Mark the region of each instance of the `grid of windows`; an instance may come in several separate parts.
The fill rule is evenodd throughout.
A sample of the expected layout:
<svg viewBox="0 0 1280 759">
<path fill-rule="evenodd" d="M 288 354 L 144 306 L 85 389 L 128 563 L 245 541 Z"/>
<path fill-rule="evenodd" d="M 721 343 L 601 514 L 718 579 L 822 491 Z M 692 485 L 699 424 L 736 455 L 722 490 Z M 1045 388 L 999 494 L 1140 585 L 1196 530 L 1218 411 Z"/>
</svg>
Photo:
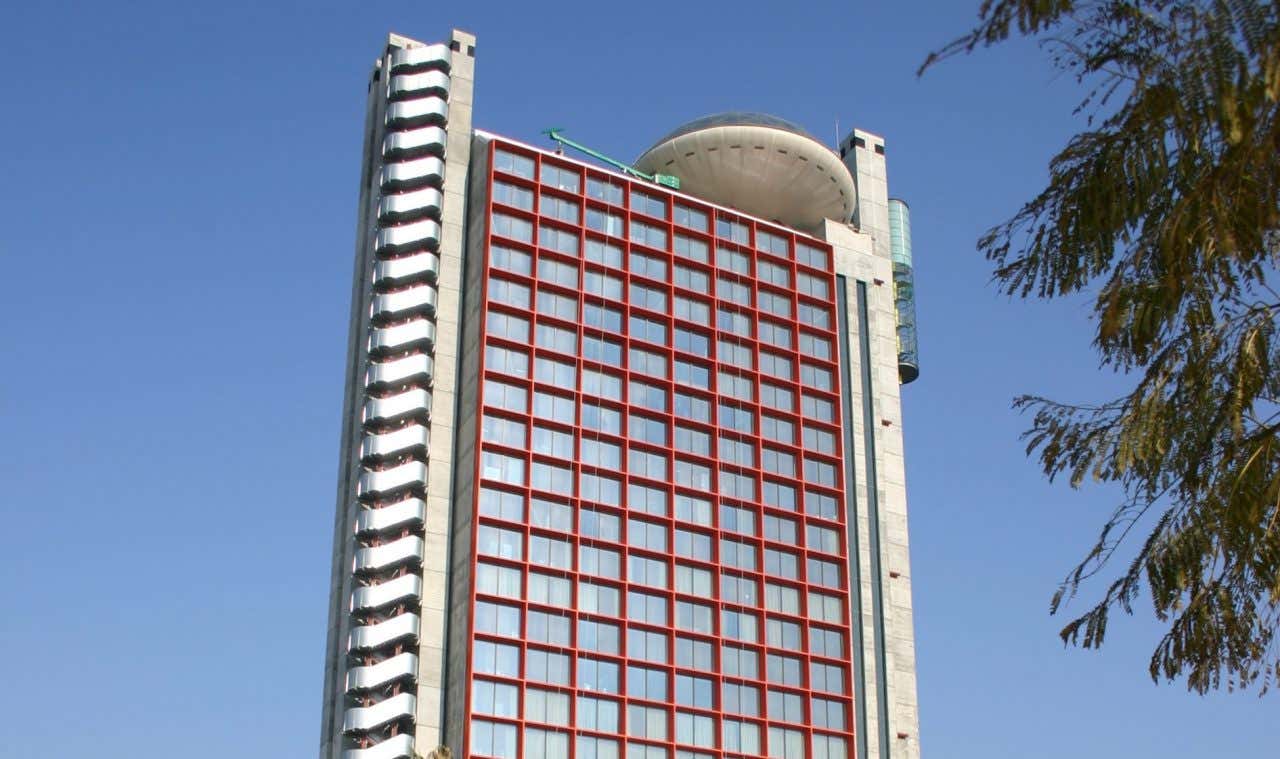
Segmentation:
<svg viewBox="0 0 1280 759">
<path fill-rule="evenodd" d="M 841 466 L 831 256 L 824 244 L 547 154 L 494 140 L 487 250 L 478 452 L 472 670 L 477 676 L 470 703 L 470 755 L 516 759 L 547 756 L 720 759 L 725 754 L 844 758 L 850 740 L 849 631 L 840 589 L 847 588 Z"/>
</svg>

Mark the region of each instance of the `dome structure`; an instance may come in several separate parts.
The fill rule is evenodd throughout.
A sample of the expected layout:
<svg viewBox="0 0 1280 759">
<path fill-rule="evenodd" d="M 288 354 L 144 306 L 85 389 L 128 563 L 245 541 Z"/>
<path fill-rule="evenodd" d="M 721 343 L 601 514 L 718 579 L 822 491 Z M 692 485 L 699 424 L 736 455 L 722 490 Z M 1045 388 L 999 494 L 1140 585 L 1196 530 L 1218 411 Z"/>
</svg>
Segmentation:
<svg viewBox="0 0 1280 759">
<path fill-rule="evenodd" d="M 851 217 L 857 198 L 854 180 L 838 155 L 796 124 L 768 114 L 745 112 L 726 112 L 698 118 L 675 129 L 643 153 L 633 165 L 641 171 L 679 176 L 683 192 L 806 232 L 816 230 L 825 218 L 844 221 Z"/>
</svg>

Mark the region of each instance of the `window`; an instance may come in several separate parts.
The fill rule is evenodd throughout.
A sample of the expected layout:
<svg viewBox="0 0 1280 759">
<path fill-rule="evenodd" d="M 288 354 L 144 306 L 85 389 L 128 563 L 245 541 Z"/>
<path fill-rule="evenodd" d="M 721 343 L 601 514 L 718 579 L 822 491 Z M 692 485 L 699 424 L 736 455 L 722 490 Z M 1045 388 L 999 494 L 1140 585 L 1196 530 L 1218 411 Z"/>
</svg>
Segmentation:
<svg viewBox="0 0 1280 759">
<path fill-rule="evenodd" d="M 630 259 L 630 269 L 632 273 L 664 282 L 667 280 L 667 264 L 665 260 L 656 257 L 633 252 Z"/>
<path fill-rule="evenodd" d="M 795 520 L 766 514 L 763 519 L 764 535 L 767 539 L 794 545 L 796 544 L 797 532 Z"/>
<path fill-rule="evenodd" d="M 770 759 L 806 759 L 804 737 L 801 731 L 771 726 L 768 728 L 769 750 L 768 755 Z"/>
<path fill-rule="evenodd" d="M 763 311 L 779 317 L 787 318 L 791 317 L 791 298 L 787 295 L 776 293 L 760 288 L 758 295 L 758 307 Z"/>
<path fill-rule="evenodd" d="M 838 554 L 840 550 L 839 533 L 835 530 L 812 524 L 807 527 L 807 537 L 806 544 L 809 549 Z"/>
<path fill-rule="evenodd" d="M 728 719 L 723 719 L 722 724 L 723 748 L 727 751 L 739 752 L 757 756 L 760 756 L 760 727 L 751 723 Z"/>
<path fill-rule="evenodd" d="M 673 220 L 676 224 L 701 231 L 705 231 L 707 226 L 707 216 L 704 212 L 676 203 L 673 209 Z"/>
<path fill-rule="evenodd" d="M 617 277 L 589 270 L 584 273 L 583 282 L 583 291 L 592 295 L 600 296 L 606 299 L 616 301 L 622 298 L 623 289 L 621 280 Z"/>
<path fill-rule="evenodd" d="M 622 401 L 622 379 L 611 374 L 598 370 L 584 367 L 582 379 L 582 393 L 598 396 L 617 401 Z M 587 340 L 584 336 L 584 354 Z"/>
<path fill-rule="evenodd" d="M 678 255 L 704 264 L 709 262 L 709 249 L 706 242 L 679 234 L 674 236 L 674 252 Z M 706 290 L 705 286 L 693 289 Z"/>
<path fill-rule="evenodd" d="M 720 362 L 730 364 L 745 369 L 751 369 L 755 366 L 753 351 L 750 346 L 742 345 L 732 341 L 721 339 L 717 345 L 717 356 Z"/>
<path fill-rule="evenodd" d="M 710 456 L 710 434 L 684 425 L 677 425 L 675 429 L 674 442 L 674 447 L 679 450 L 703 456 Z"/>
<path fill-rule="evenodd" d="M 632 698 L 639 698 L 653 700 L 667 700 L 667 676 L 664 671 L 635 666 L 627 666 L 627 695 Z"/>
<path fill-rule="evenodd" d="M 810 653 L 833 658 L 839 658 L 845 653 L 844 638 L 841 632 L 815 627 L 809 627 Z"/>
<path fill-rule="evenodd" d="M 627 541 L 630 546 L 657 552 L 665 552 L 667 547 L 667 536 L 666 529 L 663 525 L 633 518 L 628 520 L 628 534 Z M 663 583 L 665 585 L 665 567 Z"/>
<path fill-rule="evenodd" d="M 637 379 L 632 379 L 629 383 L 629 399 L 631 403 L 651 410 L 663 412 L 667 411 L 666 389 L 662 388 Z"/>
<path fill-rule="evenodd" d="M 544 323 L 539 323 L 536 328 L 536 344 L 540 347 L 562 353 L 571 354 L 576 353 L 577 335 L 575 330 Z"/>
<path fill-rule="evenodd" d="M 474 610 L 474 625 L 477 632 L 516 637 L 520 628 L 520 609 L 512 607 L 485 601 L 477 601 Z"/>
<path fill-rule="evenodd" d="M 804 426 L 803 436 L 805 449 L 829 455 L 835 455 L 835 433 L 809 424 Z"/>
<path fill-rule="evenodd" d="M 498 566 L 479 562 L 476 568 L 476 593 L 498 596 L 507 598 L 520 599 L 522 592 L 522 571 L 515 568 Z"/>
<path fill-rule="evenodd" d="M 572 584 L 568 579 L 546 575 L 531 571 L 528 578 L 528 601 L 564 608 L 572 608 Z"/>
<path fill-rule="evenodd" d="M 720 582 L 720 601 L 750 606 L 755 606 L 759 599 L 756 580 L 750 578 L 734 576 L 726 573 L 721 575 Z"/>
<path fill-rule="evenodd" d="M 618 665 L 611 662 L 601 662 L 597 659 L 591 659 L 580 656 L 577 660 L 577 687 L 583 690 L 592 690 L 606 694 L 618 695 Z"/>
<path fill-rule="evenodd" d="M 611 616 L 617 616 L 620 612 L 620 591 L 615 588 L 586 581 L 581 579 L 578 584 L 578 604 L 581 611 Z"/>
<path fill-rule="evenodd" d="M 732 406 L 721 402 L 719 406 L 719 421 L 722 428 L 750 434 L 754 432 L 754 416 L 751 410 Z"/>
<path fill-rule="evenodd" d="M 703 491 L 708 491 L 711 487 L 711 470 L 707 466 L 677 459 L 674 468 L 674 481 L 679 485 L 692 489 Z"/>
<path fill-rule="evenodd" d="M 784 266 L 764 260 L 757 261 L 757 276 L 761 281 L 782 287 L 790 287 L 790 270 Z"/>
<path fill-rule="evenodd" d="M 618 705 L 615 701 L 579 695 L 577 699 L 577 727 L 609 733 L 616 733 L 618 729 Z"/>
<path fill-rule="evenodd" d="M 517 646 L 480 640 L 476 640 L 473 647 L 472 666 L 477 673 L 498 675 L 515 678 L 519 677 L 520 661 L 520 652 Z"/>
<path fill-rule="evenodd" d="M 721 461 L 747 467 L 753 467 L 755 463 L 754 447 L 752 442 L 736 440 L 722 436 L 718 440 L 719 457 Z"/>
<path fill-rule="evenodd" d="M 526 276 L 531 274 L 532 258 L 528 253 L 495 243 L 491 243 L 490 248 L 490 263 L 493 268 L 502 269 Z"/>
<path fill-rule="evenodd" d="M 831 487 L 836 487 L 836 480 L 835 465 L 828 461 L 805 457 L 804 462 L 804 473 L 806 482 Z"/>
<path fill-rule="evenodd" d="M 751 679 L 759 679 L 758 656 L 754 651 L 726 644 L 722 644 L 721 651 L 722 674 L 730 676 L 734 676 Z M 744 713 L 755 714 L 758 707 L 758 689 L 752 688 L 753 711 Z"/>
<path fill-rule="evenodd" d="M 621 533 L 621 521 L 619 517 L 609 514 L 585 509 L 580 513 L 580 536 L 614 542 L 619 542 Z"/>
<path fill-rule="evenodd" d="M 675 369 L 673 379 L 678 383 L 690 385 L 705 389 L 709 389 L 710 373 L 709 368 L 692 361 L 681 358 L 677 358 L 675 362 Z"/>
<path fill-rule="evenodd" d="M 544 162 L 541 167 L 540 181 L 544 184 L 569 192 L 576 193 L 580 191 L 580 178 L 578 173 L 574 170 L 557 166 L 553 164 Z"/>
<path fill-rule="evenodd" d="M 807 578 L 810 583 L 832 588 L 841 588 L 842 584 L 840 574 L 840 567 L 838 563 L 811 558 L 807 562 Z"/>
<path fill-rule="evenodd" d="M 524 485 L 525 464 L 524 459 L 491 451 L 483 451 L 482 456 L 481 476 L 484 478 L 515 485 Z"/>
<path fill-rule="evenodd" d="M 713 684 L 712 679 L 687 675 L 677 675 L 675 679 L 675 702 L 679 705 L 707 709 L 714 708 Z"/>
<path fill-rule="evenodd" d="M 599 336 L 589 335 L 584 335 L 582 342 L 582 354 L 585 359 L 599 362 L 611 366 L 620 366 L 622 358 L 622 348 L 619 343 Z M 586 309 L 590 310 L 592 308 L 589 304 Z M 609 309 L 603 309 L 606 313 Z"/>
<path fill-rule="evenodd" d="M 794 511 L 797 503 L 795 487 L 788 485 L 767 480 L 763 480 L 762 491 L 763 499 L 765 504 L 774 507 Z"/>
<path fill-rule="evenodd" d="M 632 347 L 629 354 L 631 370 L 645 374 L 665 378 L 667 374 L 667 360 L 665 356 L 657 353 L 639 348 Z"/>
<path fill-rule="evenodd" d="M 678 264 L 674 268 L 673 281 L 675 285 L 700 293 L 708 293 L 710 279 L 706 273 Z M 677 247 L 681 239 L 677 235 Z"/>
<path fill-rule="evenodd" d="M 830 392 L 833 388 L 833 381 L 832 372 L 828 369 L 806 363 L 802 363 L 800 369 L 800 379 L 802 384 L 822 390 Z"/>
<path fill-rule="evenodd" d="M 522 448 L 525 443 L 526 426 L 524 423 L 486 414 L 483 418 L 482 429 L 482 440 L 489 443 L 513 447 Z"/>
<path fill-rule="evenodd" d="M 579 551 L 579 571 L 584 574 L 593 575 L 615 579 L 620 579 L 620 556 L 618 552 L 606 549 L 589 546 L 580 546 Z"/>
<path fill-rule="evenodd" d="M 537 313 L 568 321 L 577 321 L 578 305 L 576 298 L 547 291 L 539 291 L 537 295 Z"/>
<path fill-rule="evenodd" d="M 492 233 L 530 244 L 533 242 L 533 224 L 528 220 L 502 213 L 493 212 L 491 223 Z"/>
<path fill-rule="evenodd" d="M 711 571 L 677 564 L 675 569 L 676 581 L 676 588 L 678 592 L 709 598 L 712 592 Z"/>
<path fill-rule="evenodd" d="M 535 379 L 541 382 L 546 382 L 563 389 L 571 389 L 575 386 L 576 370 L 573 364 L 539 356 L 535 361 Z"/>
<path fill-rule="evenodd" d="M 524 716 L 526 720 L 564 726 L 569 726 L 569 695 L 535 688 L 526 688 Z"/>
<path fill-rule="evenodd" d="M 844 671 L 842 666 L 824 664 L 813 661 L 810 665 L 810 673 L 811 689 L 820 691 L 843 694 L 845 690 L 844 681 Z"/>
<path fill-rule="evenodd" d="M 793 411 L 795 402 L 793 392 L 787 389 L 765 382 L 760 382 L 761 403 L 766 406 L 775 409 L 787 411 Z"/>
<path fill-rule="evenodd" d="M 668 512 L 667 493 L 662 490 L 633 482 L 628 485 L 628 507 L 635 512 L 651 514 L 657 516 L 666 516 Z"/>
<path fill-rule="evenodd" d="M 829 257 L 827 252 L 798 242 L 796 246 L 796 258 L 798 262 L 804 265 L 824 270 L 829 267 Z"/>
<path fill-rule="evenodd" d="M 809 357 L 830 360 L 832 357 L 831 341 L 829 339 L 802 332 L 799 337 L 799 346 L 801 354 Z"/>
<path fill-rule="evenodd" d="M 623 233 L 623 220 L 621 215 L 598 209 L 588 208 L 585 216 L 587 228 L 610 236 L 622 237 Z"/>
<path fill-rule="evenodd" d="M 534 462 L 531 469 L 530 486 L 535 489 L 544 490 L 564 495 L 572 495 L 573 490 L 572 481 L 572 470 L 567 466 L 562 466 L 541 462 Z"/>
<path fill-rule="evenodd" d="M 721 529 L 737 532 L 749 535 L 754 535 L 756 530 L 755 512 L 747 509 L 722 504 L 720 512 L 720 525 Z"/>
<path fill-rule="evenodd" d="M 830 423 L 834 421 L 834 406 L 832 401 L 807 394 L 803 394 L 801 398 L 801 412 L 804 416 Z"/>
<path fill-rule="evenodd" d="M 545 194 L 541 198 L 540 210 L 543 215 L 550 216 L 566 223 L 577 225 L 580 218 L 580 207 L 577 202 Z"/>
<path fill-rule="evenodd" d="M 524 506 L 523 499 L 520 495 L 490 488 L 481 487 L 479 497 L 479 514 L 514 522 L 523 522 Z"/>
<path fill-rule="evenodd" d="M 491 336 L 507 339 L 527 344 L 529 333 L 529 324 L 528 319 L 490 310 L 487 315 L 486 322 L 486 333 Z"/>
<path fill-rule="evenodd" d="M 715 721 L 713 717 L 677 711 L 676 716 L 676 742 L 684 743 L 706 748 L 715 748 L 716 730 Z"/>
<path fill-rule="evenodd" d="M 627 632 L 627 646 L 628 656 L 633 659 L 657 663 L 667 663 L 669 642 L 667 635 L 663 633 L 634 629 L 629 628 Z"/>
<path fill-rule="evenodd" d="M 639 315 L 632 315 L 629 321 L 629 336 L 633 338 L 663 345 L 667 345 L 667 331 L 665 321 Z"/>
<path fill-rule="evenodd" d="M 759 716 L 759 688 L 749 685 L 743 685 L 725 682 L 722 687 L 722 703 L 724 711 L 753 716 Z"/>
<path fill-rule="evenodd" d="M 520 532 L 491 526 L 481 525 L 477 532 L 477 552 L 482 555 L 492 556 L 514 560 L 519 560 L 523 558 L 523 537 Z"/>
<path fill-rule="evenodd" d="M 532 211 L 534 194 L 532 190 L 513 184 L 496 179 L 493 184 L 493 201 L 528 211 Z"/>
<path fill-rule="evenodd" d="M 473 755 L 479 757 L 493 757 L 497 759 L 516 759 L 517 728 L 513 725 L 498 723 L 477 719 L 472 721 L 470 740 L 470 748 Z"/>
<path fill-rule="evenodd" d="M 786 238 L 766 231 L 762 229 L 758 229 L 756 235 L 756 246 L 758 250 L 783 258 L 788 258 L 788 243 Z"/>
<path fill-rule="evenodd" d="M 486 368 L 499 372 L 523 378 L 528 376 L 528 355 L 522 351 L 489 344 L 485 349 L 485 360 Z"/>
<path fill-rule="evenodd" d="M 804 722 L 804 698 L 798 694 L 770 688 L 769 693 L 769 719 L 780 719 L 784 722 Z"/>
<path fill-rule="evenodd" d="M 847 759 L 847 743 L 843 737 L 814 734 L 813 739 L 813 759 Z"/>
<path fill-rule="evenodd" d="M 749 642 L 757 642 L 758 638 L 757 619 L 749 613 L 724 609 L 721 613 L 721 633 L 723 637 Z"/>
<path fill-rule="evenodd" d="M 549 731 L 531 727 L 525 727 L 523 759 L 562 759 L 568 755 L 569 735 L 564 733 Z"/>
<path fill-rule="evenodd" d="M 567 505 L 535 497 L 530 500 L 530 521 L 532 525 L 554 530 L 567 531 L 572 529 L 573 509 Z"/>
<path fill-rule="evenodd" d="M 587 182 L 587 195 L 592 198 L 615 205 L 622 205 L 624 194 L 623 187 L 614 180 L 588 177 Z"/>
<path fill-rule="evenodd" d="M 768 654 L 766 658 L 767 664 L 767 672 L 766 679 L 772 683 L 798 687 L 802 685 L 801 664 L 799 658 L 778 654 Z"/>
<path fill-rule="evenodd" d="M 710 402 L 706 400 L 685 392 L 677 391 L 675 394 L 674 413 L 679 416 L 703 422 L 710 423 Z"/>
<path fill-rule="evenodd" d="M 719 329 L 744 337 L 751 337 L 751 317 L 745 313 L 741 313 L 721 307 L 717 312 L 717 325 Z"/>
<path fill-rule="evenodd" d="M 572 547 L 569 542 L 535 535 L 530 537 L 530 563 L 554 568 L 567 570 L 572 568 Z"/>
<path fill-rule="evenodd" d="M 491 276 L 488 283 L 488 297 L 490 301 L 504 304 L 523 309 L 528 309 L 530 301 L 530 291 L 527 286 L 507 280 Z"/>
<path fill-rule="evenodd" d="M 541 257 L 538 262 L 538 278 L 544 282 L 548 282 L 568 288 L 577 289 L 578 281 L 578 270 L 576 266 L 570 263 L 564 262 L 551 258 Z M 548 230 L 544 226 L 543 233 Z M 576 307 L 572 313 L 576 314 Z"/>
<path fill-rule="evenodd" d="M 827 278 L 813 275 L 807 273 L 801 272 L 797 274 L 797 281 L 796 286 L 797 292 L 819 298 L 825 298 L 829 297 L 829 287 Z"/>
<path fill-rule="evenodd" d="M 627 595 L 627 619 L 631 621 L 645 622 L 650 624 L 663 625 L 667 624 L 667 603 L 665 597 L 637 591 L 629 591 Z"/>
<path fill-rule="evenodd" d="M 789 327 L 763 320 L 758 323 L 758 331 L 759 339 L 764 342 L 771 345 L 782 348 L 791 348 L 791 331 Z"/>
<path fill-rule="evenodd" d="M 632 283 L 630 287 L 630 302 L 633 307 L 637 306 L 661 312 L 665 312 L 667 308 L 666 292 L 662 290 L 637 283 Z"/>
<path fill-rule="evenodd" d="M 677 326 L 674 332 L 675 338 L 672 346 L 678 350 L 706 358 L 710 357 L 710 340 L 708 336 L 692 329 Z M 682 298 L 677 297 L 676 310 L 680 310 Z"/>
<path fill-rule="evenodd" d="M 650 224 L 632 218 L 629 229 L 629 239 L 633 242 L 640 243 L 655 248 L 665 250 L 667 246 L 667 234 L 665 228 Z"/>
<path fill-rule="evenodd" d="M 768 439 L 790 444 L 794 442 L 794 426 L 792 422 L 765 414 L 761 415 L 761 435 Z M 764 449 L 766 458 L 768 454 L 768 449 Z"/>
<path fill-rule="evenodd" d="M 762 451 L 762 468 L 768 472 L 791 477 L 795 477 L 795 455 L 765 447 Z"/>
<path fill-rule="evenodd" d="M 628 556 L 628 580 L 634 583 L 656 587 L 667 587 L 667 568 L 664 561 L 636 556 Z"/>
<path fill-rule="evenodd" d="M 717 247 L 716 254 L 716 262 L 718 268 L 743 276 L 750 276 L 750 259 L 747 254 L 730 249 Z"/>
<path fill-rule="evenodd" d="M 760 353 L 760 371 L 764 374 L 783 379 L 791 379 L 793 372 L 793 366 L 792 361 L 788 358 L 762 350 Z"/>
<path fill-rule="evenodd" d="M 707 634 L 712 634 L 713 614 L 711 607 L 703 604 L 684 601 L 676 601 L 676 625 L 678 629 Z"/>
<path fill-rule="evenodd" d="M 716 236 L 728 240 L 745 245 L 749 244 L 749 229 L 746 224 L 718 216 L 716 220 Z"/>
<path fill-rule="evenodd" d="M 718 278 L 716 287 L 718 297 L 723 300 L 740 305 L 751 306 L 751 289 L 749 285 L 722 276 Z"/>
<path fill-rule="evenodd" d="M 678 666 L 703 671 L 712 671 L 712 644 L 704 641 L 694 640 L 681 636 L 677 636 L 676 643 L 676 662 Z"/>
<path fill-rule="evenodd" d="M 654 196 L 633 189 L 631 196 L 631 211 L 642 213 L 652 217 L 664 219 L 667 217 L 665 199 Z"/>
<path fill-rule="evenodd" d="M 675 495 L 675 513 L 676 519 L 690 523 L 708 526 L 711 524 L 711 504 L 708 500 L 685 495 Z"/>
<path fill-rule="evenodd" d="M 582 418 L 581 423 L 583 427 L 615 435 L 622 436 L 622 417 L 621 412 L 606 407 L 584 402 L 582 406 Z"/>
<path fill-rule="evenodd" d="M 810 591 L 808 595 L 808 606 L 809 618 L 814 620 L 838 624 L 843 622 L 843 605 L 839 597 L 830 595 L 816 591 Z"/>
<path fill-rule="evenodd" d="M 526 638 L 530 640 L 562 647 L 570 646 L 570 619 L 566 616 L 562 616 L 563 612 L 557 613 L 552 613 L 530 610 L 527 615 L 528 619 Z"/>
<path fill-rule="evenodd" d="M 586 260 L 610 267 L 622 267 L 622 249 L 617 245 L 588 238 L 586 242 L 585 253 Z M 621 219 L 617 218 L 617 222 L 619 226 L 618 234 L 620 234 Z"/>
<path fill-rule="evenodd" d="M 805 510 L 806 514 L 832 520 L 838 519 L 838 510 L 836 498 L 833 496 L 812 491 L 806 491 L 804 496 Z"/>
<path fill-rule="evenodd" d="M 530 158 L 500 149 L 496 149 L 494 155 L 494 169 L 529 179 L 534 179 L 534 160 Z"/>
<path fill-rule="evenodd" d="M 613 624 L 583 619 L 579 619 L 577 627 L 577 642 L 579 649 L 603 653 L 614 654 L 619 654 L 619 628 Z"/>
<path fill-rule="evenodd" d="M 569 655 L 540 650 L 530 646 L 527 655 L 527 669 L 526 676 L 529 680 L 559 685 L 568 685 L 570 681 L 570 664 Z"/>
<path fill-rule="evenodd" d="M 799 320 L 804 323 L 815 327 L 826 328 L 830 328 L 831 319 L 830 310 L 825 306 L 800 303 L 798 310 Z"/>
<path fill-rule="evenodd" d="M 667 712 L 661 708 L 633 704 L 628 706 L 627 732 L 628 736 L 633 737 L 647 738 L 655 740 L 665 740 L 667 736 Z"/>
<path fill-rule="evenodd" d="M 766 641 L 772 647 L 798 651 L 802 650 L 802 640 L 800 624 L 776 619 L 767 619 L 766 624 Z"/>
<path fill-rule="evenodd" d="M 617 444 L 599 440 L 589 439 L 582 439 L 580 449 L 580 463 L 593 466 L 617 469 L 621 466 L 621 446 Z"/>
</svg>

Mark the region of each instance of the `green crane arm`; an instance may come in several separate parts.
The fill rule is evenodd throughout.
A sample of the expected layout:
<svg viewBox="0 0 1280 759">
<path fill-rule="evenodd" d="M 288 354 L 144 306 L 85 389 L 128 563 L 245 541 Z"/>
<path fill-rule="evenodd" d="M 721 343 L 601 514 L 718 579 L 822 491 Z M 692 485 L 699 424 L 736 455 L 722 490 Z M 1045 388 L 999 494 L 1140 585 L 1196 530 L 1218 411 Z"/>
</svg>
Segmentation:
<svg viewBox="0 0 1280 759">
<path fill-rule="evenodd" d="M 629 175 L 675 189 L 680 189 L 680 178 L 671 175 L 659 174 L 651 175 L 640 171 L 629 165 L 605 155 L 563 136 L 558 128 L 551 128 L 542 131 L 558 144 L 572 148 L 592 157 Z"/>
</svg>

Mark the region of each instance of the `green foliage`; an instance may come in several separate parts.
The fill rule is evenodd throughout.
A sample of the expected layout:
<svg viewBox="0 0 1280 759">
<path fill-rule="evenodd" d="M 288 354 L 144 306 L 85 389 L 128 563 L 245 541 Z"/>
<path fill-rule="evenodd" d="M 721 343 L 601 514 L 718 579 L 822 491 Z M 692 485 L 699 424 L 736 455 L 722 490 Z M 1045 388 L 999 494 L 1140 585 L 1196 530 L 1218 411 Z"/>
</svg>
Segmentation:
<svg viewBox="0 0 1280 759">
<path fill-rule="evenodd" d="M 1103 643 L 1111 610 L 1130 612 L 1144 587 L 1165 629 L 1149 663 L 1152 679 L 1185 677 L 1191 690 L 1258 687 L 1264 693 L 1280 673 L 1280 438 L 1280 338 L 1276 335 L 1280 296 L 1273 288 L 1280 249 L 1280 3 L 1245 0 L 1191 1 L 1159 0 L 984 0 L 976 29 L 928 57 L 921 71 L 943 59 L 1019 35 L 1038 37 L 1059 65 L 1088 87 L 1081 108 L 1089 122 L 1051 162 L 1049 185 L 1010 220 L 984 234 L 977 246 L 995 264 L 995 281 L 1010 295 L 1046 298 L 1094 291 L 1095 345 L 1103 364 L 1136 379 L 1129 393 L 1099 405 L 1077 406 L 1025 395 L 1014 402 L 1033 419 L 1024 439 L 1050 479 L 1063 474 L 1077 487 L 1087 479 L 1120 484 L 1124 495 L 1087 555 L 1066 577 L 1050 603 L 1055 614 L 1099 573 L 1113 574 L 1099 601 L 1060 632 L 1064 642 L 1093 648 Z M 1121 548 L 1134 556 L 1119 568 Z"/>
</svg>

